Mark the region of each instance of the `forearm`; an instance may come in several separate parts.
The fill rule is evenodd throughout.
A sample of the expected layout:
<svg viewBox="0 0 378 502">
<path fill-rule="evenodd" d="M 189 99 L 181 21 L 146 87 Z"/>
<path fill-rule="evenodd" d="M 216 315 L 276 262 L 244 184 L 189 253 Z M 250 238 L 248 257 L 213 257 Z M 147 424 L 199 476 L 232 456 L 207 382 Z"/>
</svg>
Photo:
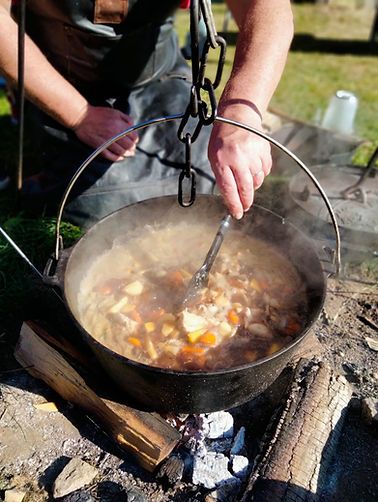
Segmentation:
<svg viewBox="0 0 378 502">
<path fill-rule="evenodd" d="M 70 128 L 74 128 L 80 122 L 87 111 L 88 104 L 85 98 L 67 81 L 57 72 L 30 38 L 26 35 L 25 46 L 25 91 L 27 98 L 63 125 Z M 17 34 L 17 25 L 11 17 L 4 4 L 0 1 L 0 71 L 11 83 L 16 84 L 18 75 L 17 64 L 18 55 L 17 50 L 18 41 Z"/>
<path fill-rule="evenodd" d="M 293 22 L 290 0 L 227 0 L 240 29 L 232 72 L 230 78 L 225 87 L 220 104 L 221 112 L 230 104 L 236 103 L 239 99 L 240 104 L 253 103 L 261 113 L 264 113 L 277 86 L 283 71 L 293 34 Z"/>
</svg>

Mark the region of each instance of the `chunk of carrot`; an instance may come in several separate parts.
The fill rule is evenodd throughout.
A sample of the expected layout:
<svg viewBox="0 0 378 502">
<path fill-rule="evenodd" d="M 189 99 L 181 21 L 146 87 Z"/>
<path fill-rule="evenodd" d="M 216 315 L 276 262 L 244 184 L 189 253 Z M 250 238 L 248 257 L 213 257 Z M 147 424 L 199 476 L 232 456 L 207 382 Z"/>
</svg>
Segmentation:
<svg viewBox="0 0 378 502">
<path fill-rule="evenodd" d="M 235 310 L 231 309 L 228 313 L 227 316 L 228 320 L 234 325 L 240 324 L 239 323 L 239 317 Z"/>
<path fill-rule="evenodd" d="M 299 332 L 301 328 L 301 326 L 299 322 L 292 320 L 290 321 L 289 321 L 284 331 L 285 334 L 288 335 L 293 335 Z"/>
<path fill-rule="evenodd" d="M 199 342 L 208 345 L 215 345 L 216 341 L 216 337 L 213 333 L 208 331 L 199 338 Z"/>
<path fill-rule="evenodd" d="M 187 355 L 194 355 L 198 356 L 204 354 L 205 350 L 204 348 L 199 347 L 192 345 L 185 345 L 181 350 L 182 354 Z"/>
<path fill-rule="evenodd" d="M 129 337 L 128 340 L 128 342 L 136 347 L 141 347 L 142 343 L 141 342 L 138 338 L 134 337 Z"/>
</svg>

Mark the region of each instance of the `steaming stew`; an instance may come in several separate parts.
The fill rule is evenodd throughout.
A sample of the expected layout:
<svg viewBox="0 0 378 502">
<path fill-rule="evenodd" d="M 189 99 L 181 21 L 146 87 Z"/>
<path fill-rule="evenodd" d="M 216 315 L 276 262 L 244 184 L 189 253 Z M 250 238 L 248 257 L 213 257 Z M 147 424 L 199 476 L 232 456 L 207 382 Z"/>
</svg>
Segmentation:
<svg viewBox="0 0 378 502">
<path fill-rule="evenodd" d="M 215 230 L 203 224 L 194 228 L 181 223 L 167 228 L 149 227 L 126 244 L 118 244 L 95 261 L 82 283 L 79 301 L 81 322 L 87 331 L 105 346 L 133 360 L 152 366 L 177 370 L 210 370 L 227 368 L 254 361 L 277 351 L 289 343 L 303 328 L 306 316 L 306 297 L 304 284 L 293 266 L 271 245 L 236 231 L 229 233 L 213 266 L 208 286 L 194 304 L 178 312 L 177 308 L 193 274 L 199 267 L 209 247 Z"/>
</svg>

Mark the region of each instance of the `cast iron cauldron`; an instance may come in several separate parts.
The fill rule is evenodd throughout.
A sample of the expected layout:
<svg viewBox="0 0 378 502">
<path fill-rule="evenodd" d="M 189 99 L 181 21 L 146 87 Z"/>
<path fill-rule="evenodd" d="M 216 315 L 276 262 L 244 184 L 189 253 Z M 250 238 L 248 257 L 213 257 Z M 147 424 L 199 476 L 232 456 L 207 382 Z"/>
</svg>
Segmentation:
<svg viewBox="0 0 378 502">
<path fill-rule="evenodd" d="M 219 197 L 210 195 L 197 196 L 195 204 L 190 208 L 184 209 L 178 205 L 175 196 L 166 196 L 137 203 L 119 210 L 108 216 L 95 225 L 70 249 L 62 251 L 53 277 L 48 280 L 61 288 L 67 308 L 77 325 L 82 336 L 108 374 L 121 388 L 144 408 L 181 413 L 196 413 L 227 409 L 240 404 L 259 394 L 271 384 L 290 360 L 298 347 L 304 340 L 320 312 L 325 296 L 326 280 L 321 263 L 311 241 L 295 227 L 267 209 L 254 205 L 250 212 L 240 221 L 235 223 L 235 229 L 271 243 L 285 255 L 295 267 L 306 285 L 309 305 L 307 322 L 302 332 L 291 344 L 272 355 L 256 362 L 229 369 L 205 372 L 193 371 L 182 372 L 155 368 L 128 359 L 103 346 L 80 325 L 77 300 L 81 282 L 95 258 L 112 247 L 115 239 L 119 242 L 127 242 L 128 236 L 135 234 L 144 226 L 163 221 L 168 225 L 183 219 L 193 224 L 205 218 L 214 226 L 214 235 L 225 210 L 223 203 Z"/>
</svg>

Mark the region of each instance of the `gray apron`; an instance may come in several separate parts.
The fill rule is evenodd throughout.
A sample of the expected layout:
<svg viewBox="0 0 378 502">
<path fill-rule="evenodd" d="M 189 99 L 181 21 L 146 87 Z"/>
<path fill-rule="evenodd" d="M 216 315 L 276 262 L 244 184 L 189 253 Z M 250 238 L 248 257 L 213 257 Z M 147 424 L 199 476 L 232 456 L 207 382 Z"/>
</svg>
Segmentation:
<svg viewBox="0 0 378 502">
<path fill-rule="evenodd" d="M 178 5 L 178 1 L 133 0 L 128 3 L 128 10 L 115 23 L 97 24 L 95 17 L 99 10 L 92 0 L 44 0 L 28 0 L 27 5 L 27 31 L 51 62 L 86 98 L 92 105 L 113 107 L 130 115 L 136 124 L 150 119 L 184 112 L 189 99 L 190 83 L 190 71 L 180 52 L 170 16 Z M 184 164 L 184 146 L 177 138 L 178 120 L 145 129 L 138 134 L 140 138 L 135 156 L 114 164 L 101 157 L 97 158 L 79 179 L 65 213 L 65 218 L 81 226 L 89 226 L 110 213 L 131 203 L 153 197 L 177 193 L 178 176 Z M 66 186 L 75 171 L 93 150 L 80 142 L 72 132 L 64 128 L 39 110 L 30 106 L 33 123 L 31 130 L 36 147 L 41 154 L 42 173 L 24 181 L 23 202 L 25 207 L 54 214 Z M 207 158 L 207 145 L 210 130 L 204 127 L 193 146 L 192 163 L 197 175 L 197 192 L 210 193 L 214 190 L 214 181 Z M 108 14 L 101 12 L 101 19 Z"/>
</svg>

